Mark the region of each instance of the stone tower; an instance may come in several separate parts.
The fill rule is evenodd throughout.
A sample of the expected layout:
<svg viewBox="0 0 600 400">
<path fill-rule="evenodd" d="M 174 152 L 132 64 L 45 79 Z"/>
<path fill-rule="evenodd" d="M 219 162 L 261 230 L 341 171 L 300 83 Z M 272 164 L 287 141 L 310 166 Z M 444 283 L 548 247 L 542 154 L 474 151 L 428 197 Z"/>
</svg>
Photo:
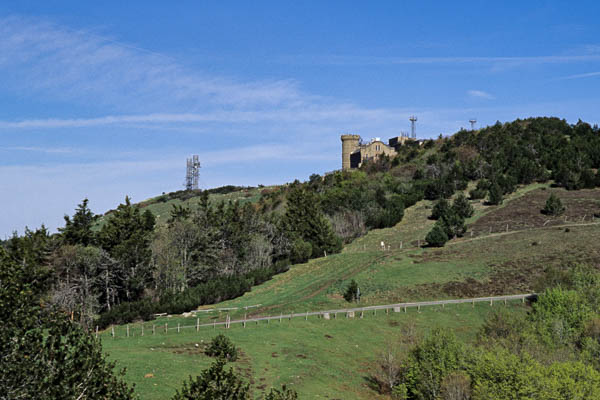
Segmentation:
<svg viewBox="0 0 600 400">
<path fill-rule="evenodd" d="M 359 149 L 359 145 L 360 137 L 359 135 L 354 135 L 349 134 L 345 135 L 341 135 L 342 147 L 342 170 L 348 170 L 351 168 L 350 155 L 354 150 Z"/>
</svg>

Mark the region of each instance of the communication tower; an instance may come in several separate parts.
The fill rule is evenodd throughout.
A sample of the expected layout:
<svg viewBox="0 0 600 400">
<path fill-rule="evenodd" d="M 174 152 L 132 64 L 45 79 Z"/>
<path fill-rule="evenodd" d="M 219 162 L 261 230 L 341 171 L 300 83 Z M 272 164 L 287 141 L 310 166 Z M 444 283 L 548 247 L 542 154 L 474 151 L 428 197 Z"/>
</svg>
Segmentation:
<svg viewBox="0 0 600 400">
<path fill-rule="evenodd" d="M 475 129 L 475 125 L 477 121 L 476 119 L 470 119 L 469 122 L 471 125 L 471 130 L 474 130 Z"/>
<path fill-rule="evenodd" d="M 199 176 L 200 164 L 198 155 L 192 155 L 192 158 L 187 158 L 186 179 L 186 190 L 198 190 Z"/>
<path fill-rule="evenodd" d="M 413 116 L 412 115 L 409 119 L 411 122 L 411 137 L 412 139 L 416 139 L 416 125 L 417 117 Z"/>
</svg>

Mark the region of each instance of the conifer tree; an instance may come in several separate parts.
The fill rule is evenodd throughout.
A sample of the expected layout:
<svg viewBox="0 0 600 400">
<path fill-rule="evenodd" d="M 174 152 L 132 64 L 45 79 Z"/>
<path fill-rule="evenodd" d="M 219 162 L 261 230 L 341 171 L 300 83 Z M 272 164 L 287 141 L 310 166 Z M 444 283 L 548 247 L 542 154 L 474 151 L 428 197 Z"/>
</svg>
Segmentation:
<svg viewBox="0 0 600 400">
<path fill-rule="evenodd" d="M 560 199 L 552 193 L 547 200 L 544 208 L 542 212 L 547 215 L 557 216 L 561 214 L 566 210 L 562 203 Z"/>
<path fill-rule="evenodd" d="M 65 223 L 65 227 L 59 229 L 66 244 L 75 245 L 79 245 L 87 246 L 95 243 L 95 235 L 92 228 L 98 217 L 88 208 L 88 200 L 86 197 L 78 206 L 72 219 L 66 215 L 64 217 Z"/>
</svg>

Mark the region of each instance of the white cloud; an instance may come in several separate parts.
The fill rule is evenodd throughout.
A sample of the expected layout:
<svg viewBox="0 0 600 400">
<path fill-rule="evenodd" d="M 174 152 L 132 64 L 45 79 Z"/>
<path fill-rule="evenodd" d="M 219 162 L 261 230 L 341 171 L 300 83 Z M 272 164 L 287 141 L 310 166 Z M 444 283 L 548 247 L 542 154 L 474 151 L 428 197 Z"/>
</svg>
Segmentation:
<svg viewBox="0 0 600 400">
<path fill-rule="evenodd" d="M 64 99 L 78 98 L 123 108 L 136 109 L 138 104 L 147 109 L 159 109 L 183 105 L 193 108 L 222 105 L 253 107 L 287 104 L 292 105 L 302 103 L 305 99 L 292 80 L 272 80 L 244 83 L 221 77 L 208 76 L 188 69 L 167 57 L 82 31 L 73 31 L 44 20 L 18 17 L 0 18 L 0 67 L 10 79 L 5 82 L 16 91 L 28 90 L 36 93 Z"/>
<path fill-rule="evenodd" d="M 472 97 L 490 100 L 494 99 L 496 98 L 492 95 L 486 92 L 479 90 L 469 90 L 468 89 L 467 94 Z"/>
<path fill-rule="evenodd" d="M 588 52 L 583 54 L 563 55 L 531 56 L 495 57 L 462 56 L 450 57 L 401 57 L 355 56 L 335 55 L 317 56 L 319 55 L 309 56 L 304 55 L 298 56 L 286 56 L 278 58 L 279 62 L 324 65 L 410 65 L 428 65 L 471 64 L 507 64 L 511 66 L 542 64 L 562 64 L 587 62 L 600 60 L 600 54 Z"/>
<path fill-rule="evenodd" d="M 600 71 L 598 72 L 593 72 L 580 74 L 576 74 L 568 76 L 559 79 L 564 80 L 579 79 L 593 77 L 600 76 Z"/>
</svg>

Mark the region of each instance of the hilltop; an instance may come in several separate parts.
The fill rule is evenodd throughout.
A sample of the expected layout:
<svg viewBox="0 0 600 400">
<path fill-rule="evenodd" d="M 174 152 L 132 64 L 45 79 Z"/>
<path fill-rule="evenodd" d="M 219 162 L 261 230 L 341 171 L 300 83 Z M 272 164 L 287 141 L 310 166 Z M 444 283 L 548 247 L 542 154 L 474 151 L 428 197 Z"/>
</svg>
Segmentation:
<svg viewBox="0 0 600 400">
<path fill-rule="evenodd" d="M 598 249 L 600 208 L 600 131 L 584 122 L 572 125 L 554 118 L 538 118 L 501 124 L 475 131 L 461 131 L 450 137 L 402 144 L 393 158 L 384 156 L 366 160 L 358 170 L 311 175 L 307 181 L 265 188 L 224 187 L 208 191 L 182 191 L 161 195 L 134 205 L 128 200 L 98 219 L 83 201 L 56 236 L 41 229 L 3 243 L 15 269 L 20 265 L 41 273 L 39 282 L 51 282 L 39 295 L 88 329 L 98 329 L 105 347 L 118 364 L 128 367 L 127 381 L 136 383 L 145 398 L 169 397 L 188 373 L 196 374 L 211 362 L 204 352 L 204 344 L 223 329 L 211 324 L 229 319 L 253 320 L 251 327 L 236 325 L 225 331 L 241 349 L 235 370 L 247 377 L 255 395 L 265 394 L 269 387 L 292 383 L 302 395 L 367 399 L 396 387 L 418 398 L 416 383 L 407 375 L 397 375 L 385 390 L 380 377 L 381 352 L 389 340 L 405 362 L 425 338 L 452 331 L 456 336 L 442 338 L 445 343 L 461 340 L 456 346 L 472 346 L 481 357 L 493 357 L 489 349 L 500 348 L 524 362 L 524 350 L 534 357 L 531 362 L 551 366 L 551 372 L 572 366 L 559 363 L 576 360 L 596 372 L 595 354 L 600 354 L 595 325 L 600 309 L 595 301 L 600 261 Z M 507 302 L 504 314 L 484 304 L 439 305 L 409 312 L 350 315 L 345 319 L 310 318 L 306 313 L 378 305 L 423 301 L 533 293 L 540 293 L 536 303 Z M 278 330 L 253 318 L 291 314 L 306 317 L 277 322 Z M 493 382 L 463 365 L 463 378 Z M 523 345 L 515 349 L 508 337 Z M 468 365 L 486 365 L 481 359 Z"/>
</svg>

